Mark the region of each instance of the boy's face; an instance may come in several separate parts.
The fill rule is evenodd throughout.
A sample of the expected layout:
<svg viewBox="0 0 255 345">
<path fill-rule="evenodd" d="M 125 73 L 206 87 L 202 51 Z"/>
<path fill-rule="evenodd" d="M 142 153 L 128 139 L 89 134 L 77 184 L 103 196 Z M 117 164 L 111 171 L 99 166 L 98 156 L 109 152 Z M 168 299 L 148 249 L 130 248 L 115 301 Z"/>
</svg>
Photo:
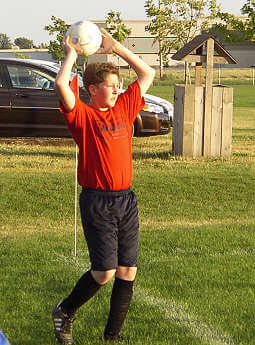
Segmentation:
<svg viewBox="0 0 255 345">
<path fill-rule="evenodd" d="M 115 74 L 108 74 L 104 81 L 97 85 L 90 85 L 91 101 L 92 106 L 97 107 L 95 108 L 102 109 L 109 108 L 114 106 L 118 97 L 119 83 L 119 79 L 117 75 Z"/>
</svg>

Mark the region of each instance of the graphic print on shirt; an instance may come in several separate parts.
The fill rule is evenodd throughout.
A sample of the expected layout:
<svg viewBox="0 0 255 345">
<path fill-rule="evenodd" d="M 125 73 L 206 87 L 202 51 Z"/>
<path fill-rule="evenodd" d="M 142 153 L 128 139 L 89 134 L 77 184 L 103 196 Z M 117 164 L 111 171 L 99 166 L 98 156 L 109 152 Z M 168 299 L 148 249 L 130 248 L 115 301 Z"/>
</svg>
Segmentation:
<svg viewBox="0 0 255 345">
<path fill-rule="evenodd" d="M 122 117 L 118 117 L 120 118 L 116 118 L 109 120 L 111 121 L 96 120 L 96 132 L 99 137 L 109 140 L 116 139 L 124 138 L 128 136 L 128 132 L 126 126 L 126 125 Z"/>
</svg>

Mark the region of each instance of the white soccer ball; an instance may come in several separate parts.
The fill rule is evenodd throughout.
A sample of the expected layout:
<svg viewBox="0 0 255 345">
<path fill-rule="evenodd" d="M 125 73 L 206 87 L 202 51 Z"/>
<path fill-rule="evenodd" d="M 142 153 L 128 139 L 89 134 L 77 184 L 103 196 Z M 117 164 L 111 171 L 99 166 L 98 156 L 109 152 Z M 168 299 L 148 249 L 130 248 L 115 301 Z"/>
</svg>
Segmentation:
<svg viewBox="0 0 255 345">
<path fill-rule="evenodd" d="M 73 46 L 76 50 L 78 55 L 88 56 L 93 54 L 100 48 L 102 41 L 102 33 L 97 25 L 87 20 L 83 20 L 75 23 L 70 26 L 66 32 L 66 35 L 72 35 L 72 42 L 71 42 Z"/>
</svg>

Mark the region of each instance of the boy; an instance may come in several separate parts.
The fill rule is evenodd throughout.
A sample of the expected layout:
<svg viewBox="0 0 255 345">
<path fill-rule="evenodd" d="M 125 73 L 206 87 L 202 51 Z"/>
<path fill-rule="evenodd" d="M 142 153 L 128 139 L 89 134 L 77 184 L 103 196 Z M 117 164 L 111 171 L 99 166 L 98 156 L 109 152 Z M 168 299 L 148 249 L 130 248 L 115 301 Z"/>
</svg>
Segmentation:
<svg viewBox="0 0 255 345">
<path fill-rule="evenodd" d="M 80 278 L 70 295 L 55 307 L 52 314 L 55 334 L 59 342 L 63 344 L 73 344 L 72 327 L 76 310 L 93 297 L 100 287 L 104 285 L 115 275 L 110 304 L 110 311 L 103 337 L 105 341 L 123 341 L 120 331 L 126 316 L 132 298 L 134 281 L 137 269 L 138 235 L 138 213 L 136 196 L 130 188 L 132 180 L 132 158 L 131 145 L 133 124 L 137 115 L 144 105 L 143 97 L 153 81 L 155 71 L 130 51 L 113 39 L 111 35 L 102 29 L 103 40 L 101 49 L 97 53 L 110 54 L 114 53 L 121 57 L 133 68 L 137 75 L 137 80 L 129 86 L 124 93 L 118 96 L 119 80 L 119 72 L 117 67 L 112 64 L 106 63 L 88 65 L 83 76 L 84 84 L 90 95 L 90 105 L 84 104 L 69 86 L 69 80 L 72 68 L 77 56 L 75 49 L 70 45 L 70 37 L 66 37 L 63 45 L 66 57 L 55 81 L 55 88 L 61 102 L 61 111 L 66 118 L 70 130 L 75 141 L 79 148 L 78 182 L 82 187 L 80 198 L 80 207 L 82 223 L 91 261 L 91 269 Z"/>
</svg>

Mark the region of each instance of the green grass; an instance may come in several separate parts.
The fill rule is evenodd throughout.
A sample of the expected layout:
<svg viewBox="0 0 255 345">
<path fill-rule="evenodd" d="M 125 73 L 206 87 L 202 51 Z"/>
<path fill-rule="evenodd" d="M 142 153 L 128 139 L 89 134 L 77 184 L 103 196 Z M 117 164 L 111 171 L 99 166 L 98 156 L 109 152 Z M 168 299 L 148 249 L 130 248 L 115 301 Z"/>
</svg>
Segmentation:
<svg viewBox="0 0 255 345">
<path fill-rule="evenodd" d="M 213 84 L 224 84 L 233 86 L 238 85 L 247 85 L 251 86 L 255 83 L 255 79 L 251 68 L 240 69 L 238 68 L 220 68 L 220 72 L 216 65 L 213 71 Z M 153 84 L 155 86 L 172 86 L 176 84 L 184 84 L 184 69 L 182 68 L 177 69 L 173 68 L 163 70 L 161 80 L 160 77 L 159 70 L 156 70 L 156 75 Z M 135 72 L 130 72 L 126 70 L 121 70 L 121 74 L 123 78 L 125 86 L 136 78 Z M 194 83 L 195 77 L 195 68 L 191 66 L 189 74 L 188 82 Z M 207 69 L 203 68 L 202 73 L 202 83 L 205 83 L 205 78 L 206 70 Z"/>
<path fill-rule="evenodd" d="M 234 86 L 235 99 L 233 125 L 233 156 L 229 159 L 187 159 L 171 156 L 171 135 L 133 139 L 134 171 L 133 188 L 138 195 L 141 225 L 139 271 L 135 287 L 134 299 L 123 329 L 123 334 L 129 337 L 132 345 L 253 345 L 255 337 L 255 238 L 254 234 L 255 222 L 254 208 L 255 204 L 255 112 L 253 104 L 253 87 L 246 85 Z M 51 308 L 69 292 L 77 280 L 89 266 L 89 260 L 80 222 L 78 220 L 77 257 L 74 257 L 74 183 L 75 148 L 73 144 L 52 146 L 42 140 L 40 145 L 30 145 L 20 139 L 7 144 L 0 141 L 0 238 L 1 242 L 0 289 L 0 325 L 13 345 L 56 345 L 51 322 Z M 74 324 L 74 338 L 77 345 L 102 345 L 100 339 L 107 318 L 112 282 L 82 308 L 78 311 L 77 320 Z M 153 93 L 168 94 L 171 101 L 173 87 L 153 86 Z"/>
</svg>

